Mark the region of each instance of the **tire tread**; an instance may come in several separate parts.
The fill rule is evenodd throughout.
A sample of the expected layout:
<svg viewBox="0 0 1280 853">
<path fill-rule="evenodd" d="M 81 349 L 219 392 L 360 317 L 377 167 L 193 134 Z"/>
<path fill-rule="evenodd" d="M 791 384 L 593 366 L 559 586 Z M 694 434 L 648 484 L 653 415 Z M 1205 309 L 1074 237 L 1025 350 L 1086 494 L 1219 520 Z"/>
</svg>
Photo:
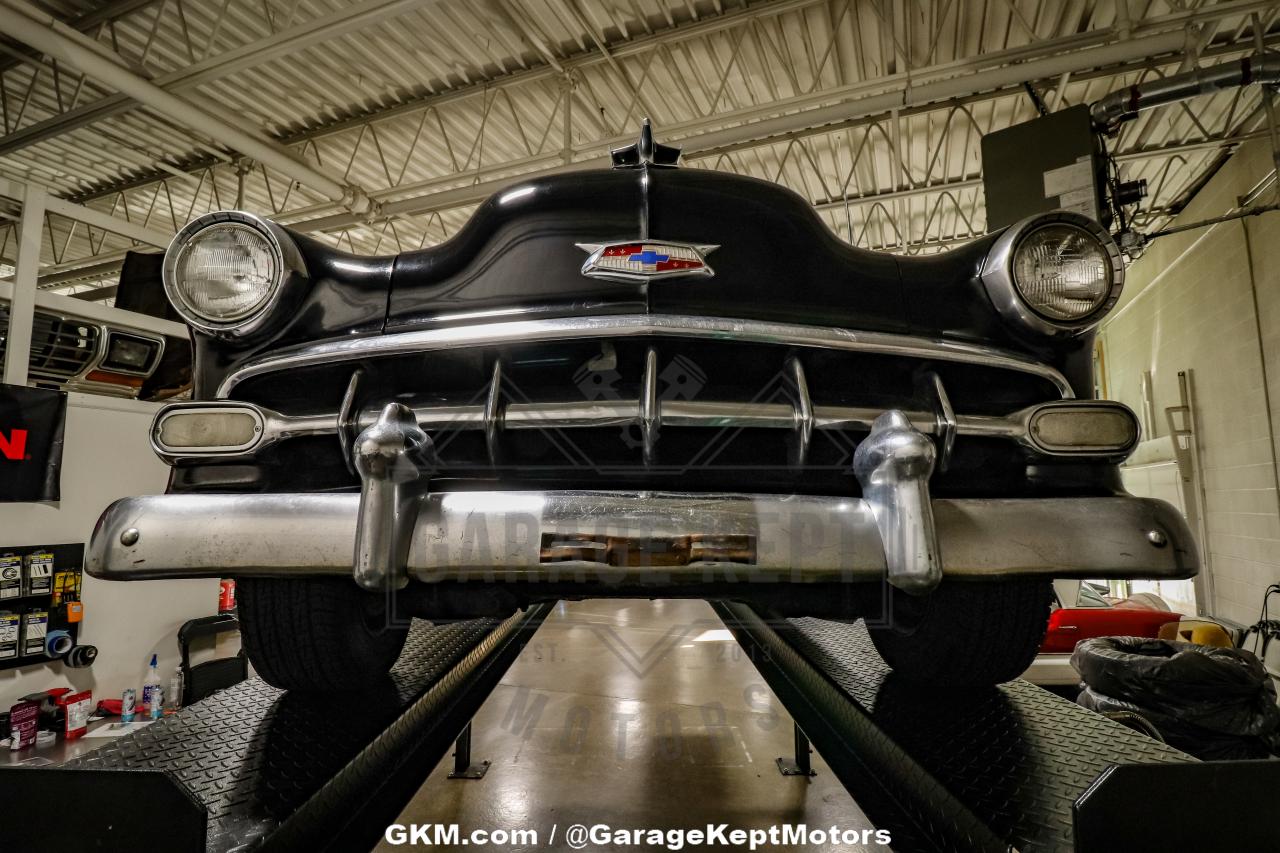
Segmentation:
<svg viewBox="0 0 1280 853">
<path fill-rule="evenodd" d="M 1031 665 L 1044 638 L 1053 592 L 1051 580 L 1019 579 L 994 583 L 944 583 L 929 596 L 915 630 L 907 633 L 890 626 L 869 627 L 870 636 L 884 660 L 904 679 L 946 686 L 990 685 L 1015 679 Z"/>
<path fill-rule="evenodd" d="M 403 647 L 407 629 L 389 626 L 374 632 L 365 627 L 362 597 L 369 595 L 341 579 L 289 579 L 247 578 L 238 580 L 239 613 L 245 649 L 257 673 L 270 684 L 287 689 L 317 691 L 353 690 L 384 676 Z"/>
</svg>

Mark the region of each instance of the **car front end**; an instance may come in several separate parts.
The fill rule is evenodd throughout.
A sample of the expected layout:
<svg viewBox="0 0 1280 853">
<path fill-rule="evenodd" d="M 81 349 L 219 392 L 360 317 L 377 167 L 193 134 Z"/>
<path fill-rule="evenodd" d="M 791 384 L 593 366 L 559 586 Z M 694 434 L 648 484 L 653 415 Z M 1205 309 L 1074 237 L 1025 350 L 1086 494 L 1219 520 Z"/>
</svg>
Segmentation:
<svg viewBox="0 0 1280 853">
<path fill-rule="evenodd" d="M 941 643 L 955 621 L 985 623 L 1026 658 L 1027 634 L 1043 633 L 1051 578 L 1186 578 L 1198 569 L 1194 541 L 1176 509 L 1125 494 L 1116 468 L 1138 442 L 1138 421 L 1124 405 L 1093 399 L 1093 329 L 1118 300 L 1125 270 L 1103 227 L 1067 211 L 1036 216 L 940 256 L 900 257 L 858 250 L 832 236 L 802 198 L 771 184 L 719 173 L 675 168 L 672 150 L 654 144 L 646 131 L 638 144 L 615 153 L 616 168 L 531 180 L 490 198 L 459 233 L 443 245 L 390 257 L 352 256 L 246 212 L 206 214 L 181 230 L 165 257 L 165 286 L 194 333 L 194 399 L 162 409 L 153 424 L 152 446 L 173 468 L 169 494 L 123 499 L 106 510 L 91 542 L 88 571 L 115 580 L 231 575 L 260 590 L 258 621 L 300 584 L 325 584 L 324 603 L 357 598 L 370 632 L 407 614 L 435 618 L 505 612 L 539 599 L 628 595 L 736 599 L 785 615 L 867 617 L 885 657 L 905 672 L 987 682 L 1017 674 L 1016 660 L 983 667 L 1000 638 L 956 639 L 983 647 L 959 670 L 947 654 L 926 665 L 922 644 Z M 332 686 L 342 674 L 306 679 L 268 644 L 294 643 L 248 625 L 246 638 L 257 665 L 286 686 Z"/>
</svg>

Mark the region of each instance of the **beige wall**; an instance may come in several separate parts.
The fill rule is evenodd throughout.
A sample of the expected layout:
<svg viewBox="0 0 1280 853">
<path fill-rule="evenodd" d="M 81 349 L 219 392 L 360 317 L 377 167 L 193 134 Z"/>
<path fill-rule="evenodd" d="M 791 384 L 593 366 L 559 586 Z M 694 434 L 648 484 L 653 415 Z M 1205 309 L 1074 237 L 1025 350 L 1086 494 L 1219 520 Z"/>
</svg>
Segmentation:
<svg viewBox="0 0 1280 853">
<path fill-rule="evenodd" d="M 1155 435 L 1168 435 L 1164 409 L 1179 404 L 1178 371 L 1191 371 L 1200 433 L 1199 448 L 1204 471 L 1205 523 L 1214 593 L 1209 614 L 1247 625 L 1257 620 L 1265 586 L 1280 581 L 1280 504 L 1277 493 L 1277 404 L 1280 400 L 1280 211 L 1160 238 L 1130 268 L 1123 301 L 1101 330 L 1109 395 L 1142 412 L 1141 376 L 1151 371 L 1156 414 Z M 1177 219 L 1179 225 L 1229 212 L 1271 170 L 1270 149 L 1261 140 L 1238 151 Z"/>
<path fill-rule="evenodd" d="M 73 393 L 68 406 L 61 486 L 62 500 L 56 504 L 0 504 L 0 544 L 15 546 L 86 542 L 101 511 L 117 497 L 164 492 L 169 469 L 152 453 L 147 436 L 156 405 Z M 124 686 L 140 687 L 150 655 L 157 652 L 165 684 L 178 662 L 176 631 L 183 621 L 216 612 L 218 580 L 198 580 L 125 583 L 99 581 L 86 577 L 82 593 L 86 611 L 80 639 L 99 648 L 99 656 L 90 669 L 70 669 L 57 662 L 0 671 L 0 708 L 6 709 L 22 695 L 60 685 L 93 690 L 95 699 L 118 697 Z"/>
</svg>

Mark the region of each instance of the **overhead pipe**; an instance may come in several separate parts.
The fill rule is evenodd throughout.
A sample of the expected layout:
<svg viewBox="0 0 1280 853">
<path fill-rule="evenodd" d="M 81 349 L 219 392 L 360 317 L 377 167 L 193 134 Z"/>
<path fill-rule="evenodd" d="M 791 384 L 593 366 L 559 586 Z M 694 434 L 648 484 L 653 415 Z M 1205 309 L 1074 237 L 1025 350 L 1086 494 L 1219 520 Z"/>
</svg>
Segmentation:
<svg viewBox="0 0 1280 853">
<path fill-rule="evenodd" d="M 335 179 L 228 121 L 211 115 L 183 99 L 175 96 L 52 28 L 53 18 L 47 25 L 7 5 L 0 8 L 0 31 L 55 59 L 66 63 L 171 119 L 307 186 L 358 215 L 368 210 L 371 203 L 365 193 L 357 187 Z"/>
<path fill-rule="evenodd" d="M 1141 111 L 1185 100 L 1195 96 L 1253 84 L 1272 86 L 1280 84 L 1280 54 L 1268 53 L 1172 75 L 1115 91 L 1092 104 L 1090 110 L 1095 126 L 1110 132 L 1126 121 L 1134 119 Z"/>
</svg>

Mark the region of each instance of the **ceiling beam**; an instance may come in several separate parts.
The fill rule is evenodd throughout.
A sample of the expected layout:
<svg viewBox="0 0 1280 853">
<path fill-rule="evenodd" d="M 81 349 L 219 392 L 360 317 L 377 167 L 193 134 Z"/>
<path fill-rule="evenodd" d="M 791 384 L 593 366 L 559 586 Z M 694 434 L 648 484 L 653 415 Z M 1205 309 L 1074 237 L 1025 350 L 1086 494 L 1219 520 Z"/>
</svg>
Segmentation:
<svg viewBox="0 0 1280 853">
<path fill-rule="evenodd" d="M 397 104 L 354 115 L 318 126 L 285 133 L 276 140 L 280 145 L 291 146 L 337 134 L 374 122 L 381 122 L 474 98 L 491 97 L 495 91 L 560 77 L 562 73 L 548 63 L 459 87 L 408 99 Z M 711 35 L 753 20 L 771 17 L 817 5 L 827 0 L 768 0 L 718 14 L 609 46 L 610 55 L 615 58 L 639 55 L 657 48 Z M 150 174 L 74 195 L 81 202 L 155 183 L 168 175 Z M 558 66 L 568 72 L 578 72 L 607 62 L 606 57 L 596 49 L 585 54 L 561 60 Z M 223 162 L 212 158 L 202 158 L 186 164 L 183 169 L 191 174 Z M 12 135 L 0 138 L 0 154 L 5 152 L 5 143 Z M 550 158 L 555 162 L 562 161 L 562 151 Z"/>
<path fill-rule="evenodd" d="M 817 211 L 841 210 L 846 206 L 858 206 L 900 198 L 905 198 L 946 191 L 957 191 L 982 186 L 982 177 L 969 177 L 922 186 L 868 193 L 844 198 L 818 200 L 813 203 Z M 46 270 L 39 278 L 40 289 L 46 289 L 88 279 L 103 278 L 118 273 L 124 252 L 113 252 Z M 1217 139 L 1195 140 L 1117 153 L 1116 160 L 1123 163 L 1216 149 L 1223 149 L 1268 136 L 1268 131 L 1260 130 Z M 102 295 L 90 296 L 98 291 L 75 294 L 76 298 L 98 300 L 111 297 L 104 287 Z M 948 240 L 936 245 L 940 247 L 966 241 L 962 240 Z"/>
<path fill-rule="evenodd" d="M 1141 24 L 1136 37 L 1127 42 L 1106 41 L 1113 36 L 1106 29 L 1055 40 L 1036 43 L 1008 51 L 915 70 L 909 79 L 901 74 L 847 87 L 822 91 L 663 129 L 679 135 L 692 157 L 707 157 L 723 151 L 773 144 L 799 135 L 829 132 L 835 128 L 868 120 L 859 108 L 878 103 L 881 98 L 905 115 L 913 109 L 934 110 L 947 101 L 931 100 L 939 84 L 964 84 L 970 98 L 991 96 L 1002 89 L 985 89 L 980 97 L 973 94 L 989 72 L 1014 72 L 1015 77 L 1040 69 L 1047 79 L 1061 76 L 1035 64 L 1044 60 L 1081 62 L 1091 51 L 1130 46 L 1145 39 L 1172 36 L 1172 32 L 1141 35 L 1160 25 L 1170 27 L 1170 18 L 1185 19 L 1190 15 L 1239 14 L 1261 4 L 1250 2 L 1228 2 L 1202 10 L 1177 14 Z M 439 186 L 467 179 L 465 175 L 449 175 L 430 182 L 432 192 L 402 198 L 398 197 L 416 190 L 412 187 L 397 187 L 378 195 L 391 207 L 384 214 L 403 215 L 471 204 L 533 175 L 543 175 L 566 169 L 563 165 L 549 167 L 538 156 L 526 162 L 513 161 L 492 166 L 495 179 L 466 187 Z M 578 149 L 586 157 L 572 164 L 569 169 L 605 164 L 605 158 L 594 155 L 605 147 L 629 139 L 620 138 L 596 141 Z M 687 38 L 690 25 L 650 36 L 652 43 L 680 35 Z M 812 1 L 770 4 L 764 7 L 771 10 L 811 5 Z M 611 48 L 614 55 L 627 55 L 641 39 Z M 339 131 L 332 126 L 306 132 L 311 137 Z M 305 219 L 297 227 L 306 228 L 331 217 Z M 360 217 L 339 213 L 340 223 L 362 221 Z M 517 177 L 495 177 L 519 169 L 531 173 Z M 802 120 L 776 114 L 781 111 L 795 109 Z M 1101 40 L 1105 43 L 1078 50 L 1086 37 L 1092 43 Z M 561 160 L 560 151 L 546 156 L 553 162 Z M 742 127 L 722 128 L 728 122 L 742 122 Z M 834 120 L 823 119 L 824 110 L 839 117 Z M 729 26 L 718 17 L 708 21 L 721 26 Z M 374 120 L 381 120 L 387 114 L 379 114 Z M 786 125 L 769 125 L 783 120 Z M 920 104 L 916 107 L 903 106 L 910 103 Z M 421 103 L 411 108 L 425 109 Z"/>
<path fill-rule="evenodd" d="M 70 296 L 42 291 L 37 291 L 35 299 L 35 307 L 52 313 L 75 316 L 112 325 L 153 332 L 186 340 L 191 334 L 186 324 L 111 307 L 95 302 L 77 300 Z M 0 280 L 0 301 L 11 299 L 13 291 L 13 283 Z"/>
<path fill-rule="evenodd" d="M 747 110 L 719 114 L 680 126 L 663 127 L 664 132 L 689 135 L 717 122 L 746 121 L 754 116 L 855 98 L 882 90 L 889 85 L 909 86 L 941 82 L 974 69 L 1021 63 L 1055 51 L 1064 53 L 1116 42 L 1116 31 L 1104 28 L 922 68 L 857 84 L 813 92 Z M 432 94 L 315 128 L 306 129 L 279 137 L 278 144 L 293 145 L 362 126 L 475 97 L 490 97 L 494 91 L 560 75 L 557 69 L 544 65 L 436 94 Z M 754 4 L 608 47 L 613 59 L 638 55 L 657 48 L 716 33 L 754 19 L 774 16 L 815 5 L 821 0 L 778 0 Z M 1230 0 L 1210 7 L 1176 12 L 1146 19 L 1131 30 L 1134 40 L 1144 34 L 1181 32 L 1190 24 L 1247 13 L 1271 6 L 1275 0 Z M 485 173 L 494 175 L 513 172 L 548 173 L 561 170 L 565 152 L 558 151 L 485 167 Z M 156 183 L 169 177 L 163 174 L 150 174 L 71 196 L 81 202 Z M 409 186 L 372 192 L 374 200 L 385 201 L 409 192 L 439 189 L 440 185 L 476 177 L 474 170 L 466 175 L 450 175 Z M 632 140 L 620 135 L 578 147 L 572 155 L 581 168 L 608 162 L 603 157 L 582 161 L 583 154 L 602 154 L 609 148 Z M 609 62 L 598 50 L 560 61 L 567 70 L 579 70 Z M 337 212 L 336 206 L 323 205 L 282 215 L 294 221 Z M 203 158 L 183 165 L 184 171 L 195 172 L 218 165 L 217 161 Z"/>
<path fill-rule="evenodd" d="M 823 199 L 813 202 L 815 209 L 822 211 L 843 209 L 846 205 L 855 206 L 944 192 L 954 192 L 983 186 L 983 178 L 979 176 L 940 181 L 930 184 L 899 189 L 865 193 L 844 198 Z M 1270 132 L 1262 130 L 1222 138 L 1173 143 L 1114 154 L 1116 161 L 1124 163 L 1230 147 L 1255 139 L 1267 137 Z"/>
<path fill-rule="evenodd" d="M 49 212 L 74 220 L 104 231 L 126 237 L 140 243 L 165 248 L 172 237 L 171 233 L 149 228 L 114 216 L 104 212 L 48 195 L 45 200 L 45 209 Z M 25 183 L 0 177 L 0 196 L 20 201 L 23 197 Z"/>
<path fill-rule="evenodd" d="M 276 33 L 266 38 L 236 47 L 153 79 L 153 84 L 171 93 L 190 90 L 245 69 L 288 56 L 329 40 L 376 24 L 407 12 L 434 5 L 439 0 L 368 0 Z M 19 129 L 0 138 L 0 156 L 138 107 L 138 101 L 123 91 Z"/>
<path fill-rule="evenodd" d="M 527 177 L 555 174 L 609 164 L 605 156 L 563 164 L 563 151 L 492 163 L 469 171 L 465 175 L 451 174 L 403 184 L 373 193 L 373 197 L 381 204 L 429 192 L 449 192 L 439 200 L 447 207 L 474 203 Z M 703 159 L 742 150 L 865 125 L 887 119 L 888 113 L 868 118 L 849 119 L 838 123 L 808 127 L 774 137 L 751 140 L 706 151 L 685 150 L 685 160 Z M 1021 85 L 1016 85 L 898 110 L 899 118 L 906 118 L 956 106 L 973 104 L 1021 93 Z M 312 227 L 313 222 L 338 212 L 334 205 L 322 204 L 303 208 L 296 208 L 273 215 L 276 221 L 301 229 Z M 661 127 L 663 135 L 695 132 L 700 126 L 731 121 L 746 121 L 766 108 L 762 106 L 718 114 L 714 119 Z M 1176 57 L 1161 60 L 1145 59 L 1127 65 L 1075 74 L 1074 79 L 1081 82 L 1149 69 L 1176 61 Z M 576 154 L 605 150 L 634 141 L 632 135 L 618 135 L 577 148 Z M 808 103 L 808 96 L 769 103 L 769 110 L 788 109 L 801 101 Z M 1216 46 L 1210 53 L 1220 55 L 1245 49 L 1243 44 Z M 837 95 L 851 91 L 851 86 L 832 91 Z M 459 188 L 459 181 L 467 179 L 473 182 Z"/>
<path fill-rule="evenodd" d="M 118 19 L 155 3 L 157 0 L 117 0 L 102 7 L 86 13 L 70 21 L 65 21 L 66 25 L 82 33 L 87 33 L 98 26 L 111 23 Z M 0 75 L 23 62 L 38 62 L 40 55 L 38 51 L 32 50 L 19 44 L 12 52 L 17 56 L 0 59 Z"/>
<path fill-rule="evenodd" d="M 840 98 L 840 102 L 803 108 L 812 96 L 801 96 L 665 128 L 666 142 L 681 147 L 686 156 L 709 156 L 727 148 L 770 144 L 793 133 L 818 131 L 828 126 L 866 120 L 896 111 L 920 108 L 958 97 L 1021 86 L 1024 81 L 1058 77 L 1065 74 L 1179 53 L 1186 39 L 1181 30 L 1174 30 L 1062 53 L 1062 40 L 1036 43 L 1047 55 L 1007 65 L 989 66 L 999 58 L 994 54 L 972 58 L 968 68 L 952 68 L 955 75 L 923 83 L 918 80 L 935 76 L 928 68 L 822 93 L 825 101 Z M 403 192 L 402 188 L 374 196 L 381 201 L 382 218 L 419 214 L 478 203 L 489 196 L 527 180 L 572 169 L 608 166 L 609 158 L 604 154 L 579 160 L 574 163 L 407 198 L 381 200 L 386 194 Z M 363 218 L 343 212 L 294 223 L 294 227 L 306 231 L 333 231 L 364 222 Z M 598 148 L 618 143 L 615 139 L 591 147 Z M 709 130 L 704 128 L 734 122 L 731 126 Z"/>
<path fill-rule="evenodd" d="M 290 153 L 256 136 L 256 129 L 222 119 L 138 76 L 105 56 L 97 48 L 105 47 L 89 40 L 96 48 L 56 31 L 57 20 L 32 9 L 39 19 L 12 5 L 0 5 L 0 30 L 51 57 L 67 63 L 110 87 L 125 93 L 159 113 L 228 147 L 256 160 L 318 192 L 333 202 L 349 206 L 363 197 L 363 192 L 296 158 Z"/>
<path fill-rule="evenodd" d="M 66 294 L 72 298 L 90 302 L 97 302 L 116 297 L 118 290 L 118 285 L 114 284 L 74 293 Z"/>
</svg>

